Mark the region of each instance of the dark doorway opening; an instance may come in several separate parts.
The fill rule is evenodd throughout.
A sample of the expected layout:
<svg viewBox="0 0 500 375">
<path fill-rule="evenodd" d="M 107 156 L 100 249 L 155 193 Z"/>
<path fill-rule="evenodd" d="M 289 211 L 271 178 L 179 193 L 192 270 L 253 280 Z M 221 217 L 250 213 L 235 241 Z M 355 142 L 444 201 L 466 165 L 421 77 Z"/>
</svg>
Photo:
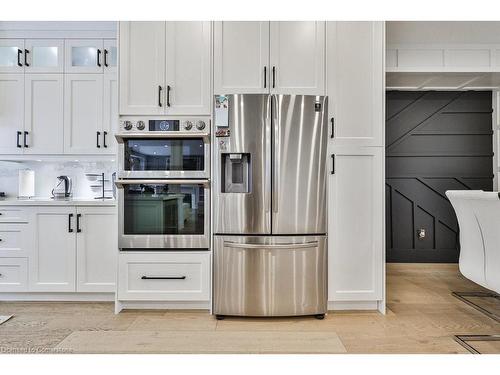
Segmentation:
<svg viewBox="0 0 500 375">
<path fill-rule="evenodd" d="M 453 263 L 458 262 L 459 250 L 458 227 L 454 210 L 445 195 L 445 190 L 493 190 L 493 160 L 492 95 L 491 91 L 387 91 L 386 96 L 386 257 L 388 262 L 438 262 Z"/>
</svg>

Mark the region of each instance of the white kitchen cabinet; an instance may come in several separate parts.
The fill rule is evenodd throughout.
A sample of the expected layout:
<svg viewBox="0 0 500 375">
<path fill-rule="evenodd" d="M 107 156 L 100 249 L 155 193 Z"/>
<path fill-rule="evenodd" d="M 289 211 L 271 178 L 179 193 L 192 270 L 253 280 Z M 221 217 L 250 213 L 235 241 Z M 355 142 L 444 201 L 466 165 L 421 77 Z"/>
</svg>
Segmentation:
<svg viewBox="0 0 500 375">
<path fill-rule="evenodd" d="M 99 153 L 111 154 L 115 154 L 117 150 L 117 142 L 114 136 L 118 125 L 118 89 L 117 74 L 103 74 L 103 106 L 102 139 L 101 137 L 102 147 L 98 149 Z"/>
<path fill-rule="evenodd" d="M 104 39 L 103 44 L 103 65 L 104 73 L 117 73 L 118 54 L 118 50 L 117 46 L 116 39 Z"/>
<path fill-rule="evenodd" d="M 33 226 L 34 244 L 29 261 L 29 290 L 36 292 L 75 292 L 76 288 L 76 240 L 75 236 L 76 226 L 75 210 L 74 207 L 39 207 L 34 211 Z"/>
<path fill-rule="evenodd" d="M 66 74 L 65 79 L 64 112 L 64 149 L 65 153 L 76 154 L 95 154 L 99 152 L 102 146 L 103 126 L 103 74 Z"/>
<path fill-rule="evenodd" d="M 367 146 L 384 146 L 384 107 L 385 93 L 384 80 L 385 74 L 383 62 L 384 54 L 384 22 L 327 22 L 327 93 L 329 97 L 329 121 L 333 131 L 332 144 L 338 145 Z"/>
<path fill-rule="evenodd" d="M 28 289 L 28 262 L 27 258 L 0 258 L 0 292 L 26 292 Z"/>
<path fill-rule="evenodd" d="M 329 178 L 329 205 L 328 236 L 329 243 L 328 266 L 329 283 L 328 301 L 378 301 L 383 299 L 384 229 L 384 149 L 377 147 L 336 147 L 332 152 L 334 159 L 330 157 L 328 161 L 330 173 Z"/>
<path fill-rule="evenodd" d="M 215 94 L 262 93 L 268 93 L 271 74 L 269 67 L 269 42 L 270 22 L 246 21 L 220 21 L 214 23 L 214 90 Z"/>
<path fill-rule="evenodd" d="M 63 123 L 64 89 L 63 74 L 25 74 L 24 105 L 24 117 L 23 152 L 26 154 L 62 154 L 63 150 Z"/>
<path fill-rule="evenodd" d="M 211 92 L 210 88 L 211 66 L 211 27 L 210 22 L 166 22 L 166 88 L 165 113 L 172 115 L 188 114 L 193 115 L 209 115 L 211 108 Z"/>
<path fill-rule="evenodd" d="M 18 154 L 22 153 L 22 137 L 24 129 L 24 74 L 0 74 L 0 150 L 0 154 Z"/>
<path fill-rule="evenodd" d="M 102 73 L 104 64 L 103 41 L 102 39 L 67 39 L 65 42 L 65 73 Z"/>
<path fill-rule="evenodd" d="M 24 57 L 25 73 L 63 73 L 64 69 L 64 39 L 25 39 Z"/>
<path fill-rule="evenodd" d="M 0 39 L 0 73 L 24 73 L 24 63 L 23 59 L 24 49 L 24 39 Z"/>
<path fill-rule="evenodd" d="M 120 81 L 120 115 L 156 115 L 165 113 L 162 100 L 165 81 L 165 22 L 128 21 L 119 23 L 119 55 L 120 67 L 119 71 Z"/>
<path fill-rule="evenodd" d="M 21 257 L 27 257 L 29 254 L 32 247 L 33 240 L 32 231 L 32 227 L 26 223 L 0 223 L 0 257 L 10 257 L 14 258 Z"/>
<path fill-rule="evenodd" d="M 325 22 L 315 21 L 281 21 L 279 22 L 271 22 L 270 41 L 271 93 L 284 94 L 315 95 L 325 95 Z"/>
<path fill-rule="evenodd" d="M 77 292 L 115 292 L 118 247 L 117 240 L 117 216 L 115 207 L 78 207 L 76 211 L 79 222 L 76 235 L 77 261 Z"/>
</svg>

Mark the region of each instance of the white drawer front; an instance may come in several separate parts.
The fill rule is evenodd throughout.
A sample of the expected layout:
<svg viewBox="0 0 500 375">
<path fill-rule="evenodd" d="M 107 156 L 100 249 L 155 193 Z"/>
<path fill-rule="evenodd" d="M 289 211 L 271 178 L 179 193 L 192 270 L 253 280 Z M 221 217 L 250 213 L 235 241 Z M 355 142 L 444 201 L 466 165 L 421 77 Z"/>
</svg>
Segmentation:
<svg viewBox="0 0 500 375">
<path fill-rule="evenodd" d="M 28 222 L 28 209 L 24 208 L 6 206 L 8 207 L 0 207 L 0 223 L 7 223 L 24 222 Z"/>
<path fill-rule="evenodd" d="M 8 224 L 0 223 L 0 257 L 23 257 L 28 256 L 29 250 L 29 245 L 31 242 L 32 232 L 28 229 L 30 228 L 28 224 Z"/>
<path fill-rule="evenodd" d="M 210 280 L 209 252 L 204 253 L 195 253 L 129 254 L 120 254 L 118 299 L 125 300 L 175 301 L 205 301 L 209 300 Z"/>
<path fill-rule="evenodd" d="M 28 290 L 28 275 L 27 270 L 28 266 L 28 262 L 27 258 L 0 258 L 0 292 L 24 292 Z"/>
</svg>

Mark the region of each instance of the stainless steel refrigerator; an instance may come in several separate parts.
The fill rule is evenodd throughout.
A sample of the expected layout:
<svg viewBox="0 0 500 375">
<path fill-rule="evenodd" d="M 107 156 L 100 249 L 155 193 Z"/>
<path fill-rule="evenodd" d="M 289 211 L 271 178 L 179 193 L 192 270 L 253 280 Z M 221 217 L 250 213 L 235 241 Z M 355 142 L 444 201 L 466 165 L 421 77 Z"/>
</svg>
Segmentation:
<svg viewBox="0 0 500 375">
<path fill-rule="evenodd" d="M 226 315 L 245 316 L 279 316 L 312 315 L 322 318 L 327 310 L 327 229 L 326 169 L 327 127 L 327 96 L 242 94 L 238 95 L 215 96 L 215 139 L 214 172 L 214 312 L 219 319 Z"/>
</svg>

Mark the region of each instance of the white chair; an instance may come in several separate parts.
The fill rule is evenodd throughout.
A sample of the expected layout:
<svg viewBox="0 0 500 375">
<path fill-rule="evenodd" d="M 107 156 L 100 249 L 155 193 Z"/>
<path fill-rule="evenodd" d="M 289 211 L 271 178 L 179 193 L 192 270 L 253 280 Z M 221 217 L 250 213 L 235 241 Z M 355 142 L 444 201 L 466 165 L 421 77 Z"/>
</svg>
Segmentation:
<svg viewBox="0 0 500 375">
<path fill-rule="evenodd" d="M 460 247 L 459 268 L 461 273 L 467 278 L 493 292 L 454 292 L 453 295 L 496 321 L 500 322 L 499 316 L 472 302 L 466 297 L 486 297 L 500 300 L 500 193 L 479 191 L 447 191 L 446 193 L 456 213 L 460 231 Z M 500 341 L 500 335 L 458 335 L 454 338 L 472 353 L 480 353 L 466 342 L 471 341 Z"/>
</svg>

